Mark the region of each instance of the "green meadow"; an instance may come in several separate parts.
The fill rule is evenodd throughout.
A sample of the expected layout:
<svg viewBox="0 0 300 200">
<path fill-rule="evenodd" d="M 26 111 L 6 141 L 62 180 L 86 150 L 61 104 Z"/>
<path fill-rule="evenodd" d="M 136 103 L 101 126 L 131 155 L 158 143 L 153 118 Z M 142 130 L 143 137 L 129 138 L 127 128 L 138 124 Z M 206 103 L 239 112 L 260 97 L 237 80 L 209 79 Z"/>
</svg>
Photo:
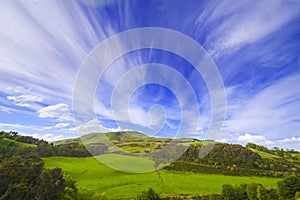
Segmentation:
<svg viewBox="0 0 300 200">
<path fill-rule="evenodd" d="M 262 158 L 266 158 L 270 159 L 275 158 L 281 158 L 279 156 L 268 153 L 262 151 L 256 150 L 258 149 L 249 148 L 250 150 L 254 152 L 259 154 Z"/>
<path fill-rule="evenodd" d="M 277 178 L 255 177 L 229 176 L 213 174 L 203 174 L 188 172 L 184 172 L 161 170 L 159 172 L 137 173 L 128 173 L 115 170 L 101 163 L 94 157 L 81 158 L 63 157 L 51 157 L 47 158 L 43 158 L 46 168 L 51 168 L 58 167 L 62 168 L 64 172 L 72 176 L 77 182 L 77 186 L 80 192 L 83 196 L 90 197 L 95 193 L 106 193 L 108 199 L 130 199 L 135 197 L 150 188 L 152 188 L 162 196 L 190 195 L 218 193 L 221 194 L 222 184 L 237 184 L 255 182 L 260 183 L 268 188 L 276 188 L 276 183 L 281 179 Z M 124 167 L 128 168 L 128 164 L 132 165 L 133 169 L 140 169 L 140 167 L 151 167 L 151 163 L 150 160 L 140 158 L 135 160 L 126 158 L 122 156 L 110 154 L 100 158 L 105 161 L 105 163 L 110 164 L 114 167 Z M 118 162 L 114 162 L 117 158 Z M 122 162 L 126 160 L 130 162 Z M 110 157 L 113 160 L 110 162 Z"/>
</svg>

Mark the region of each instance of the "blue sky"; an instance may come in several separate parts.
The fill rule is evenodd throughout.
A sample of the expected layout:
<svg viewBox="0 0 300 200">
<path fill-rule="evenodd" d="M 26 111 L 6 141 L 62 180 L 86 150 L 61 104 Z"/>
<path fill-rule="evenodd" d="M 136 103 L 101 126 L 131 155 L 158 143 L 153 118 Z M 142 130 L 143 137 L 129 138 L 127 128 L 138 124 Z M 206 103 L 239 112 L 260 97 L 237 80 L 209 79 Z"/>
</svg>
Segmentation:
<svg viewBox="0 0 300 200">
<path fill-rule="evenodd" d="M 216 65 L 222 78 L 226 95 L 226 114 L 223 129 L 218 138 L 219 141 L 244 144 L 253 142 L 271 147 L 276 146 L 300 150 L 300 28 L 300 2 L 295 0 L 233 1 L 148 1 L 144 0 L 120 1 L 107 0 L 97 1 L 90 0 L 72 1 L 15 1 L 3 0 L 0 9 L 0 130 L 15 130 L 21 133 L 50 140 L 55 140 L 78 136 L 74 120 L 72 107 L 74 86 L 82 63 L 92 50 L 112 35 L 135 28 L 152 27 L 168 28 L 182 33 L 197 41 L 206 51 Z M 192 120 L 199 119 L 196 129 L 197 138 L 203 139 L 207 137 L 207 130 L 210 125 L 212 110 L 211 98 L 205 81 L 185 59 L 175 54 L 157 49 L 141 49 L 122 56 L 114 61 L 100 79 L 95 96 L 95 110 L 98 121 L 91 120 L 78 128 L 87 132 L 92 131 L 95 125 L 103 131 L 110 131 L 130 129 L 157 135 L 172 137 L 181 126 L 188 136 Z M 176 91 L 185 94 L 186 89 L 176 77 L 150 68 L 146 70 L 134 70 L 136 66 L 144 65 L 151 63 L 157 63 L 167 66 L 181 74 L 196 94 L 197 106 L 189 97 L 179 101 L 174 91 L 167 87 L 156 84 L 146 84 L 131 92 L 131 97 L 125 109 L 123 104 L 112 105 L 111 98 L 116 85 L 119 91 L 125 92 L 128 87 L 135 83 L 134 77 L 124 84 L 118 85 L 118 81 L 129 71 L 136 73 L 137 77 L 147 80 L 157 76 L 165 81 L 172 82 Z M 129 112 L 130 120 L 121 117 L 124 109 Z M 181 112 L 188 116 L 180 123 Z M 120 42 L 116 48 L 122 48 L 124 41 Z M 127 101 L 119 96 L 119 102 Z M 189 113 L 196 110 L 199 115 Z M 117 124 L 114 117 L 118 118 Z"/>
</svg>

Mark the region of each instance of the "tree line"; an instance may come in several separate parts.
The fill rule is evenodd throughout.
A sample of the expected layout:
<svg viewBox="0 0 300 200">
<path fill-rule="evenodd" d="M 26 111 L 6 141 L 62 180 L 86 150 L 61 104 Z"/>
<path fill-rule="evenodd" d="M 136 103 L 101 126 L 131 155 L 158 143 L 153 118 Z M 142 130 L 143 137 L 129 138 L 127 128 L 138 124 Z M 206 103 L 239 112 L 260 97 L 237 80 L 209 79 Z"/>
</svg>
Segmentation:
<svg viewBox="0 0 300 200">
<path fill-rule="evenodd" d="M 293 154 L 295 153 L 299 153 L 299 152 L 293 149 L 288 149 L 284 150 L 283 148 L 274 147 L 273 149 L 269 149 L 266 147 L 262 145 L 258 145 L 253 143 L 249 143 L 245 146 L 248 148 L 256 149 L 257 150 L 274 155 L 281 157 L 285 157 L 285 158 L 297 160 L 297 157 L 294 157 Z"/>
<path fill-rule="evenodd" d="M 136 199 L 141 200 L 174 200 L 183 199 L 206 200 L 300 200 L 300 179 L 295 176 L 291 176 L 277 182 L 277 189 L 272 188 L 270 189 L 265 188 L 262 184 L 258 183 L 254 183 L 236 185 L 224 184 L 222 187 L 222 194 L 213 194 L 198 196 L 200 195 L 188 196 L 178 196 L 160 197 L 154 190 L 150 188 L 147 192 L 144 192 Z"/>
<path fill-rule="evenodd" d="M 233 144 L 216 143 L 214 147 L 211 152 L 209 152 L 207 156 L 203 157 L 199 157 L 199 152 L 203 144 L 192 144 L 179 159 L 166 168 L 167 169 L 182 171 L 190 171 L 204 173 L 210 173 L 230 175 L 247 176 L 258 176 L 281 177 L 286 177 L 290 175 L 294 175 L 299 176 L 299 167 L 293 163 L 284 158 L 269 158 L 262 158 L 258 153 L 254 152 L 247 148 L 241 145 Z"/>
<path fill-rule="evenodd" d="M 60 168 L 48 169 L 44 169 L 44 163 L 36 152 L 24 151 L 23 152 L 19 152 L 7 159 L 2 162 L 0 168 L 0 200 L 17 199 L 30 200 L 34 199 L 36 200 L 71 199 L 77 199 L 78 195 L 78 191 L 75 185 L 76 181 L 69 176 L 64 174 Z"/>
<path fill-rule="evenodd" d="M 71 143 L 65 144 L 55 145 L 46 141 L 31 137 L 32 136 L 23 136 L 18 134 L 18 132 L 14 132 L 10 131 L 11 132 L 0 131 L 0 162 L 5 159 L 10 157 L 19 151 L 27 151 L 28 149 L 21 145 L 15 142 L 21 142 L 27 144 L 33 144 L 37 146 L 30 148 L 30 151 L 34 152 L 38 154 L 42 157 L 58 156 L 77 157 L 87 157 L 91 156 L 88 150 L 83 144 L 79 143 Z M 91 151 L 99 151 L 99 153 L 103 153 L 106 149 L 105 147 L 101 146 L 101 148 L 97 148 L 97 146 L 91 146 Z M 4 140 L 4 138 L 8 139 L 10 140 Z"/>
<path fill-rule="evenodd" d="M 263 185 L 256 183 L 244 184 L 238 185 L 234 185 L 224 184 L 222 188 L 222 196 L 224 200 L 280 200 L 296 200 L 300 198 L 300 180 L 299 178 L 294 176 L 290 176 L 282 180 L 277 183 L 277 189 L 266 189 Z"/>
</svg>

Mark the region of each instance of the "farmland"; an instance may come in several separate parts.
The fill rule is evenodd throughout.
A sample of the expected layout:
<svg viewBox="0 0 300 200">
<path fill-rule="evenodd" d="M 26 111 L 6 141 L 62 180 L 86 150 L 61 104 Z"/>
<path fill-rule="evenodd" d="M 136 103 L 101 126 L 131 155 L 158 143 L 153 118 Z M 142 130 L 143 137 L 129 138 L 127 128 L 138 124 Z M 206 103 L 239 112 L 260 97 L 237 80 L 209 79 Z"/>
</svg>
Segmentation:
<svg viewBox="0 0 300 200">
<path fill-rule="evenodd" d="M 100 163 L 97 159 L 92 157 L 84 158 L 58 157 L 51 157 L 47 158 L 43 158 L 46 168 L 51 168 L 58 167 L 62 168 L 64 172 L 72 176 L 77 182 L 77 186 L 80 192 L 85 196 L 90 197 L 96 192 L 101 193 L 105 192 L 109 199 L 134 198 L 142 192 L 152 188 L 162 196 L 190 195 L 218 193 L 221 193 L 222 185 L 225 184 L 237 184 L 255 182 L 263 184 L 266 188 L 275 188 L 279 178 L 253 177 L 233 176 L 228 176 L 216 174 L 202 174 L 189 172 L 185 172 L 162 170 L 158 172 L 140 173 L 127 173 L 118 171 L 110 168 Z M 107 159 L 111 156 L 119 156 L 117 155 L 108 155 Z M 144 161 L 139 160 L 140 163 L 134 163 L 139 164 Z"/>
</svg>

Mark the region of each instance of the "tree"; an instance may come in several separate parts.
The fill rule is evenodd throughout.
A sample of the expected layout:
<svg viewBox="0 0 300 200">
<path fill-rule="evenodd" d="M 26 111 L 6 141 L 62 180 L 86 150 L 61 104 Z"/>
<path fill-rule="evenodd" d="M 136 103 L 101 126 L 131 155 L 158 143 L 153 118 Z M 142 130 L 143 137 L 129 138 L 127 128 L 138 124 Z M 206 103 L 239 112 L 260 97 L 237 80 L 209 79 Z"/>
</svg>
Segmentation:
<svg viewBox="0 0 300 200">
<path fill-rule="evenodd" d="M 0 178 L 1 182 L 0 191 L 0 199 L 32 199 L 33 185 L 35 185 L 43 167 L 43 162 L 38 155 L 34 154 L 28 154 L 30 155 L 18 156 L 14 156 L 4 161 L 0 171 Z"/>
<path fill-rule="evenodd" d="M 277 190 L 273 188 L 269 189 L 268 190 L 268 196 L 270 200 L 277 200 L 278 198 Z"/>
<path fill-rule="evenodd" d="M 147 193 L 147 200 L 160 200 L 160 198 L 158 194 L 159 193 L 157 193 L 151 188 L 150 188 Z"/>
<path fill-rule="evenodd" d="M 235 190 L 233 186 L 228 184 L 224 184 L 222 187 L 222 195 L 224 199 L 225 200 L 230 200 L 237 199 L 238 196 L 237 195 Z"/>
<path fill-rule="evenodd" d="M 78 195 L 78 190 L 75 184 L 76 184 L 76 182 L 71 176 L 63 174 L 65 175 L 63 177 L 65 181 L 65 187 L 63 193 L 61 195 L 61 199 L 66 200 L 70 200 L 77 199 Z"/>
<path fill-rule="evenodd" d="M 300 182 L 299 178 L 298 178 L 294 176 L 291 176 L 277 183 L 278 187 L 278 191 L 279 199 L 283 200 L 286 199 L 290 199 L 294 198 L 297 191 L 300 191 Z"/>
<path fill-rule="evenodd" d="M 157 193 L 151 188 L 150 187 L 148 191 L 143 191 L 141 195 L 138 195 L 140 196 L 136 199 L 143 200 L 159 200 L 161 199 L 158 194 L 159 193 Z"/>
<path fill-rule="evenodd" d="M 33 151 L 28 150 L 26 155 L 25 152 L 20 152 L 20 155 L 15 155 L 8 159 L 3 162 L 0 168 L 0 200 L 13 199 L 31 200 L 34 199 L 38 200 L 67 199 L 76 199 L 77 190 L 75 185 L 75 181 L 68 176 L 64 176 L 60 168 L 49 169 L 43 170 L 44 163 L 40 158 L 38 154 Z"/>
<path fill-rule="evenodd" d="M 258 200 L 257 195 L 257 188 L 259 184 L 255 183 L 251 183 L 247 185 L 247 195 L 249 199 L 250 200 Z"/>
<path fill-rule="evenodd" d="M 37 190 L 38 190 L 36 194 L 35 199 L 46 200 L 59 199 L 60 196 L 63 192 L 65 188 L 65 181 L 63 177 L 62 170 L 59 168 L 56 168 L 52 169 L 47 169 L 43 171 L 39 179 L 39 185 Z"/>
<path fill-rule="evenodd" d="M 248 199 L 247 196 L 247 184 L 242 184 L 238 186 L 236 186 L 236 192 L 238 196 L 238 199 L 245 200 L 243 199 L 247 200 Z"/>
<path fill-rule="evenodd" d="M 266 188 L 259 184 L 257 188 L 257 196 L 258 200 L 269 200 L 268 192 L 267 192 Z"/>
</svg>

